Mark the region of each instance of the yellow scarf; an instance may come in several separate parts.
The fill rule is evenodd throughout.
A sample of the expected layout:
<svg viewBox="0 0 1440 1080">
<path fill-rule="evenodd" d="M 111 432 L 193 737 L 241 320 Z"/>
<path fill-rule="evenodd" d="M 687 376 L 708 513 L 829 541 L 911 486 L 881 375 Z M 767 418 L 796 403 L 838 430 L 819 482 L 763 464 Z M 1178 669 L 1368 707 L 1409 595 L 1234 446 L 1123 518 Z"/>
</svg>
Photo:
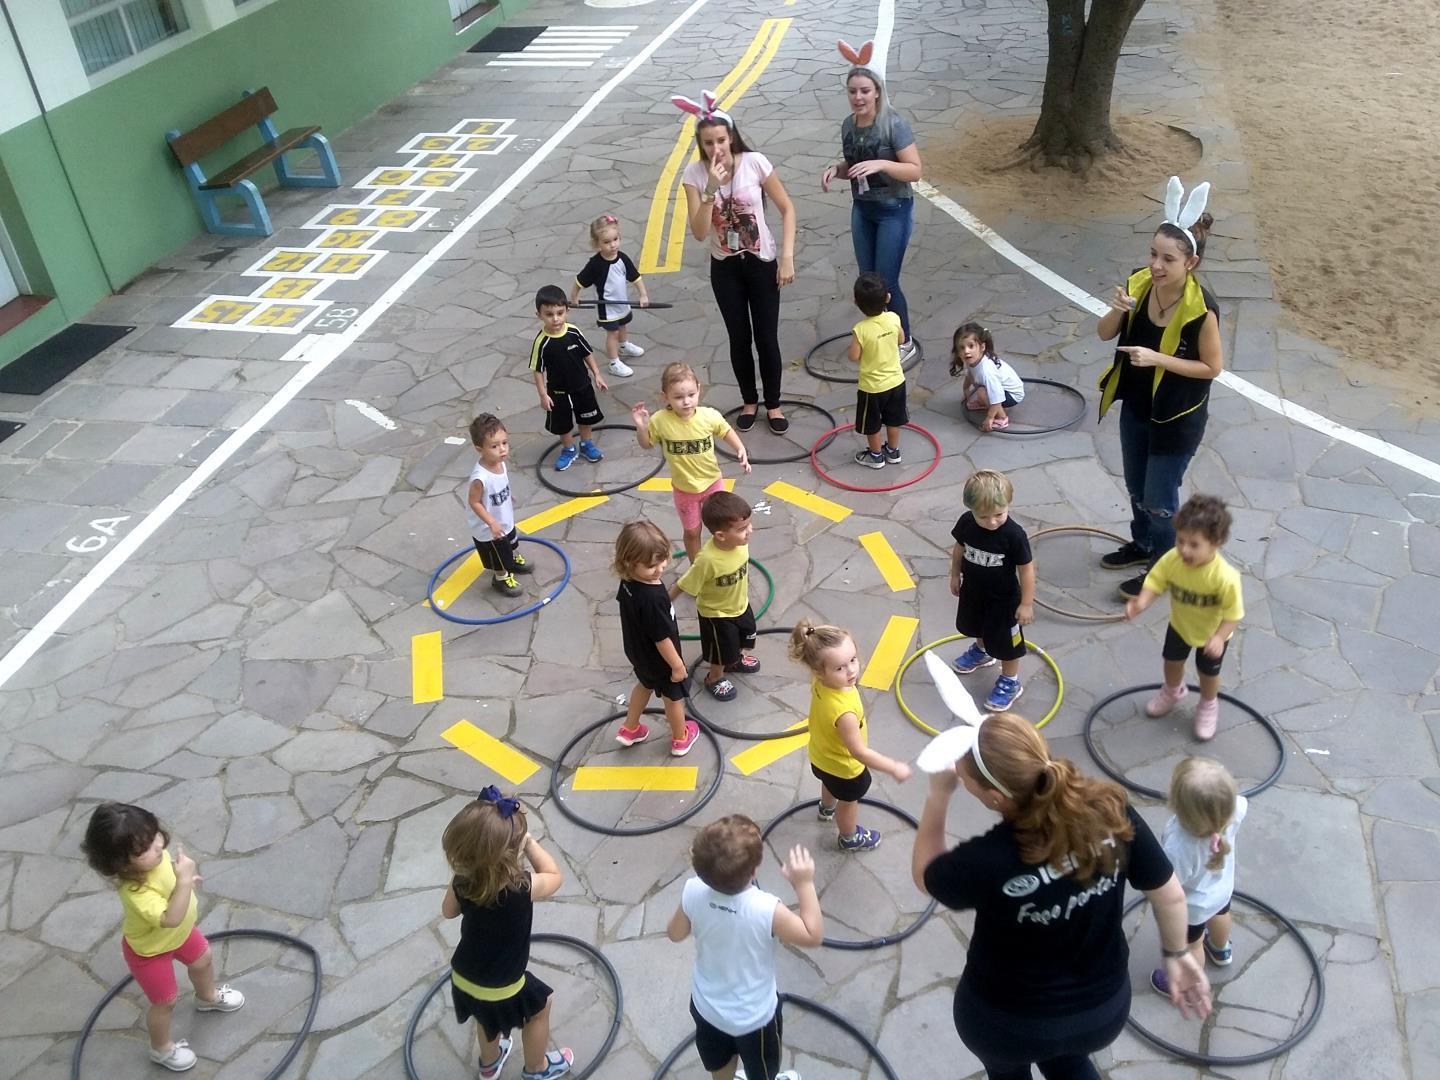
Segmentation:
<svg viewBox="0 0 1440 1080">
<path fill-rule="evenodd" d="M 1159 352 L 1174 356 L 1184 327 L 1208 310 L 1202 289 L 1193 274 L 1187 276 L 1183 293 L 1177 309 L 1169 324 L 1163 328 Z M 1102 420 L 1112 403 L 1120 383 L 1119 373 L 1120 363 L 1117 358 L 1098 379 L 1097 385 L 1102 391 L 1099 414 Z M 1141 303 L 1146 302 L 1152 282 L 1150 269 L 1145 268 L 1135 272 L 1127 281 L 1127 292 Z M 1164 368 L 1157 366 L 1153 371 L 1152 398 L 1166 372 Z M 1132 325 L 1139 307 L 1139 302 L 1127 317 L 1127 331 Z"/>
</svg>

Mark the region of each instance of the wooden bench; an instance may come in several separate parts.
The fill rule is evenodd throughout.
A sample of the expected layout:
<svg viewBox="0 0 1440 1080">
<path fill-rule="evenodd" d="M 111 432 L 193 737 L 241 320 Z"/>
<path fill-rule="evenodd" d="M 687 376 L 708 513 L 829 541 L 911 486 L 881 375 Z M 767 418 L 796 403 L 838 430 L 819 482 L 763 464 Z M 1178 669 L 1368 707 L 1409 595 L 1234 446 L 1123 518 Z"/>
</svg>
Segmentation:
<svg viewBox="0 0 1440 1080">
<path fill-rule="evenodd" d="M 292 187 L 312 186 L 339 187 L 341 181 L 333 152 L 318 126 L 298 127 L 279 134 L 270 118 L 278 108 L 267 86 L 255 91 L 245 91 L 241 101 L 185 133 L 174 128 L 165 135 L 174 156 L 183 169 L 207 229 L 216 234 L 268 236 L 274 231 L 259 189 L 247 177 L 271 164 L 281 185 Z M 253 126 L 258 128 L 266 144 L 208 178 L 198 163 Z M 322 170 L 320 175 L 294 174 L 290 169 L 284 155 L 303 147 L 315 150 Z M 247 204 L 250 221 L 226 222 L 220 217 L 219 197 L 238 197 Z"/>
</svg>

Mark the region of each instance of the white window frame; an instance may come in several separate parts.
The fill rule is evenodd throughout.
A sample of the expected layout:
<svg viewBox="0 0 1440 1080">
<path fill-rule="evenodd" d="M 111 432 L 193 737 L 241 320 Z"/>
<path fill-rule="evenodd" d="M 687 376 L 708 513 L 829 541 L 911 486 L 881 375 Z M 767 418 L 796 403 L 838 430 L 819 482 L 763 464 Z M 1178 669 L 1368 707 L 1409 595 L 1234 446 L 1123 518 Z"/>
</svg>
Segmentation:
<svg viewBox="0 0 1440 1080">
<path fill-rule="evenodd" d="M 175 0 L 185 13 L 189 28 L 137 51 L 126 57 L 87 76 L 90 87 L 95 88 L 137 69 L 154 60 L 188 44 L 208 30 L 209 26 L 198 20 L 190 0 Z M 74 17 L 65 16 L 62 8 L 61 13 L 69 29 L 108 11 L 120 9 L 132 0 L 107 0 Z M 128 40 L 134 45 L 130 27 L 121 14 Z M 83 72 L 83 59 L 80 55 L 78 43 L 74 43 L 72 34 L 72 41 Z"/>
</svg>

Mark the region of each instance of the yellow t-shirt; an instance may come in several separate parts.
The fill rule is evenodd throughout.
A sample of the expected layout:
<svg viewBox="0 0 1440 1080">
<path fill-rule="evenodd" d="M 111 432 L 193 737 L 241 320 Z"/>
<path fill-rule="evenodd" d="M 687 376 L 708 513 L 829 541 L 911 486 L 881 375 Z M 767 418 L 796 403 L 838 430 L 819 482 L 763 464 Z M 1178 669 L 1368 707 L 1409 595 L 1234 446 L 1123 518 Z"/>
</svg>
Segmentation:
<svg viewBox="0 0 1440 1080">
<path fill-rule="evenodd" d="M 899 356 L 901 325 L 899 317 L 894 312 L 886 311 L 878 315 L 864 318 L 854 326 L 853 331 L 861 347 L 859 379 L 859 390 L 868 393 L 879 393 L 903 384 L 905 379 Z"/>
<path fill-rule="evenodd" d="M 730 550 L 720 549 L 712 538 L 704 544 L 694 563 L 681 578 L 678 584 L 681 590 L 695 597 L 698 614 L 708 618 L 733 618 L 742 615 L 749 605 L 748 590 L 748 545 L 740 545 Z"/>
<path fill-rule="evenodd" d="M 1222 622 L 1241 620 L 1244 613 L 1240 573 L 1219 554 L 1203 566 L 1191 568 L 1184 563 L 1177 550 L 1173 548 L 1158 560 L 1146 577 L 1143 587 L 1158 593 L 1169 592 L 1171 599 L 1170 623 L 1181 638 L 1192 647 L 1202 647 L 1214 634 Z"/>
<path fill-rule="evenodd" d="M 193 890 L 185 917 L 177 927 L 162 927 L 161 922 L 177 884 L 175 869 L 169 853 L 164 851 L 160 864 L 148 873 L 141 885 L 126 881 L 120 884 L 118 890 L 124 913 L 122 932 L 131 949 L 140 956 L 154 956 L 177 949 L 189 936 L 197 921 L 197 903 Z"/>
<path fill-rule="evenodd" d="M 650 419 L 650 433 L 653 442 L 660 446 L 670 466 L 673 487 L 681 491 L 694 494 L 702 493 L 722 477 L 715 451 L 715 440 L 724 438 L 732 430 L 719 411 L 706 406 L 699 406 L 689 420 L 684 420 L 668 408 L 658 412 Z"/>
<path fill-rule="evenodd" d="M 862 763 L 850 754 L 837 729 L 837 722 L 845 713 L 854 713 L 859 723 L 859 733 L 862 744 L 867 743 L 863 702 L 856 688 L 837 690 L 825 686 L 817 679 L 812 679 L 811 698 L 808 721 L 809 733 L 809 755 L 811 763 L 822 771 L 843 779 L 858 777 L 865 768 Z"/>
</svg>

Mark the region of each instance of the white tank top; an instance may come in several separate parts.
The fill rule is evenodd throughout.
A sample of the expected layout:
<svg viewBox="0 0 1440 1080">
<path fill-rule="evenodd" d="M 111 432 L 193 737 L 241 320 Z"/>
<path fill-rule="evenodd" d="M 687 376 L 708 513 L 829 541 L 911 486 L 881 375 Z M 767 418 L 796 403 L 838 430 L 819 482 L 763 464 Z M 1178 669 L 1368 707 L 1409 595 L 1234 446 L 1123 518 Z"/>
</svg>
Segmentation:
<svg viewBox="0 0 1440 1080">
<path fill-rule="evenodd" d="M 718 892 L 694 877 L 684 885 L 681 904 L 692 926 L 697 952 L 692 984 L 692 996 L 697 1012 L 712 1025 L 729 1035 L 740 1036 L 759 1029 L 770 1019 L 778 1003 L 774 969 L 776 943 L 771 931 L 778 898 L 752 885 L 738 895 Z"/>
</svg>

